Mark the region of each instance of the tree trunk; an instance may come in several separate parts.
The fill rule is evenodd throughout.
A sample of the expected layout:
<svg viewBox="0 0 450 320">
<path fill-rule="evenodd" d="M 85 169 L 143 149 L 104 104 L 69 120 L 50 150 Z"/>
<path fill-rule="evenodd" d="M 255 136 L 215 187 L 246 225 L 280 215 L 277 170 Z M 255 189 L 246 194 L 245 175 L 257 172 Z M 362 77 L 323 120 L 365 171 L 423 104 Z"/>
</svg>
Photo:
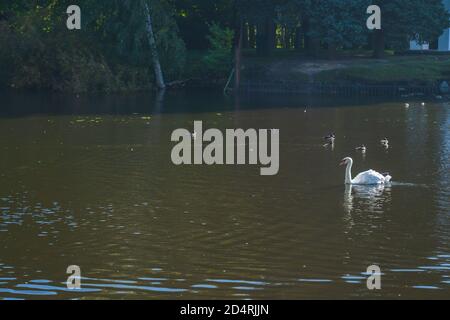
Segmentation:
<svg viewBox="0 0 450 320">
<path fill-rule="evenodd" d="M 385 41 L 384 33 L 383 30 L 375 30 L 374 34 L 373 35 L 373 57 L 379 59 L 384 57 Z"/>
<path fill-rule="evenodd" d="M 336 58 L 337 49 L 337 45 L 335 44 L 328 44 L 328 50 L 327 48 L 328 58 L 330 60 L 332 60 Z"/>
<path fill-rule="evenodd" d="M 271 20 L 273 19 L 269 18 L 267 20 L 267 44 L 267 51 L 268 55 L 271 55 L 276 46 L 276 24 Z"/>
<path fill-rule="evenodd" d="M 258 56 L 262 56 L 266 55 L 265 44 L 266 27 L 264 23 L 263 22 L 259 22 L 257 25 L 256 38 L 256 51 Z"/>
<path fill-rule="evenodd" d="M 257 33 L 256 42 L 257 54 L 261 56 L 269 56 L 272 52 L 275 47 L 275 25 L 271 18 L 266 18 L 265 21 L 260 22 L 257 27 Z"/>
<path fill-rule="evenodd" d="M 237 91 L 240 85 L 241 67 L 241 53 L 243 38 L 243 29 L 244 25 L 242 21 L 241 20 L 240 24 L 236 47 L 235 50 L 235 88 Z"/>
<path fill-rule="evenodd" d="M 156 82 L 158 89 L 165 89 L 166 87 L 161 67 L 157 50 L 156 43 L 153 30 L 151 16 L 148 5 L 144 0 L 145 7 L 145 11 L 147 18 L 146 24 L 147 32 L 148 39 L 151 52 Z"/>
<path fill-rule="evenodd" d="M 242 44 L 242 46 L 243 49 L 248 49 L 249 47 L 249 25 L 246 23 L 244 23 L 243 26 Z"/>
<path fill-rule="evenodd" d="M 255 33 L 256 32 L 255 27 L 252 23 L 250 26 L 249 24 L 249 47 L 253 49 L 256 46 L 255 37 L 256 36 Z"/>
<path fill-rule="evenodd" d="M 309 19 L 305 17 L 302 21 L 301 30 L 302 28 L 303 39 L 305 52 L 309 55 L 311 55 L 311 48 L 312 44 L 311 42 L 311 38 L 309 34 L 310 30 L 310 23 Z"/>
<path fill-rule="evenodd" d="M 283 30 L 283 45 L 285 49 L 290 49 L 290 38 L 289 38 L 290 36 L 289 31 L 287 27 L 284 27 Z"/>
<path fill-rule="evenodd" d="M 295 37 L 295 44 L 294 46 L 296 50 L 301 50 L 303 45 L 303 34 L 301 26 L 296 28 Z"/>
<path fill-rule="evenodd" d="M 316 58 L 319 56 L 320 44 L 320 39 L 309 37 L 308 54 L 310 56 L 314 58 Z"/>
</svg>

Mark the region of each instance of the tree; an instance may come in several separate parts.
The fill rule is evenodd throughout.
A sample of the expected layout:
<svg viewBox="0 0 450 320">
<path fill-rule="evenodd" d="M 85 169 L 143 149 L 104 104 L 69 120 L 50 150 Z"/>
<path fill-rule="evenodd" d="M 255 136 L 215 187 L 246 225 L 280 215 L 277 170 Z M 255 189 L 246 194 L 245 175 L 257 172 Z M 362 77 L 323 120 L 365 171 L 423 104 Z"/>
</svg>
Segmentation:
<svg viewBox="0 0 450 320">
<path fill-rule="evenodd" d="M 278 7 L 278 17 L 277 22 L 291 29 L 294 29 L 296 33 L 296 48 L 301 47 L 302 43 L 304 47 L 312 56 L 316 56 L 321 43 L 328 48 L 331 58 L 338 47 L 358 47 L 364 44 L 367 38 L 368 31 L 365 24 L 366 19 L 365 15 L 367 7 L 371 0 L 288 0 Z"/>
<path fill-rule="evenodd" d="M 144 89 L 152 86 L 163 87 L 164 80 L 159 70 L 163 69 L 167 78 L 178 78 L 183 71 L 185 58 L 185 44 L 178 35 L 178 28 L 173 17 L 175 12 L 172 7 L 170 0 L 122 0 L 100 1 L 96 0 L 81 0 L 77 2 L 82 11 L 82 30 L 68 31 L 66 27 L 66 8 L 73 3 L 69 0 L 12 0 L 0 2 L 0 19 L 6 19 L 6 23 L 0 23 L 0 61 L 15 70 L 4 76 L 0 75 L 8 87 L 11 83 L 17 87 L 48 88 L 54 90 L 71 90 L 78 91 L 99 90 Z M 146 10 L 146 5 L 152 10 Z"/>
<path fill-rule="evenodd" d="M 180 73 L 184 66 L 185 56 L 185 47 L 184 43 L 178 36 L 178 28 L 173 17 L 174 12 L 167 1 L 147 0 L 114 0 L 109 5 L 110 9 L 100 31 L 104 39 L 105 47 L 105 52 L 110 52 L 122 61 L 135 65 L 141 65 L 147 63 L 152 63 L 158 87 L 163 87 L 163 82 L 162 71 L 160 74 L 161 64 L 166 76 L 173 77 Z M 96 17 L 102 17 L 98 13 Z"/>
<path fill-rule="evenodd" d="M 225 28 L 216 23 L 210 24 L 210 33 L 207 38 L 210 44 L 210 48 L 207 54 L 204 58 L 206 68 L 210 74 L 216 74 L 221 75 L 226 74 L 230 71 L 232 64 L 232 48 L 233 44 L 234 32 L 229 28 Z"/>
<path fill-rule="evenodd" d="M 377 0 L 374 4 L 380 6 L 382 18 L 381 30 L 378 30 L 373 33 L 373 41 L 374 57 L 380 58 L 383 56 L 386 45 L 395 50 L 404 50 L 408 48 L 409 40 L 418 40 L 419 42 L 430 41 L 440 35 L 444 29 L 449 27 L 449 15 L 444 6 L 442 0 Z"/>
<path fill-rule="evenodd" d="M 241 19 L 251 24 L 256 26 L 256 49 L 258 54 L 265 56 L 269 55 L 275 47 L 275 28 L 276 30 L 275 22 L 276 8 L 281 2 L 277 0 L 255 0 L 251 1 L 241 0 L 236 0 L 236 9 Z"/>
<path fill-rule="evenodd" d="M 1 1 L 0 4 L 0 21 L 11 17 L 12 16 L 25 11 L 30 8 L 30 2 L 32 1 L 22 0 L 15 0 L 13 1 Z"/>
<path fill-rule="evenodd" d="M 152 23 L 151 14 L 148 5 L 148 3 L 144 2 L 145 13 L 146 17 L 146 23 L 147 35 L 153 62 L 154 69 L 156 81 L 157 85 L 159 89 L 165 89 L 166 86 L 164 80 L 163 74 L 162 72 L 155 40 Z"/>
<path fill-rule="evenodd" d="M 226 28 L 234 29 L 235 10 L 235 0 L 172 0 L 176 13 L 176 21 L 180 29 L 181 35 L 185 41 L 188 48 L 194 50 L 202 50 L 207 49 L 209 44 L 207 38 L 209 31 L 209 25 L 216 23 Z"/>
<path fill-rule="evenodd" d="M 289 0 L 284 3 L 277 6 L 276 11 L 276 23 L 281 26 L 286 30 L 289 30 L 290 32 L 295 34 L 294 45 L 295 49 L 300 49 L 303 45 L 304 38 L 301 37 L 304 35 L 302 27 L 304 26 L 305 8 L 304 3 L 305 5 L 305 0 Z"/>
</svg>

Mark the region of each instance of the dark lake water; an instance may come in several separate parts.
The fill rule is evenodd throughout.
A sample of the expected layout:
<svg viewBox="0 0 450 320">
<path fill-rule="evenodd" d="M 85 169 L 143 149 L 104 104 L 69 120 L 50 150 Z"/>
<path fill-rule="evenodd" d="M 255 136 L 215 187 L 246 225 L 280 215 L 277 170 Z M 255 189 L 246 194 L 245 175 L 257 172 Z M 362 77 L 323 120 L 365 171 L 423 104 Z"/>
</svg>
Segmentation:
<svg viewBox="0 0 450 320">
<path fill-rule="evenodd" d="M 67 97 L 43 95 L 0 95 L 0 299 L 93 299 L 102 298 L 125 299 L 207 299 L 398 298 L 450 298 L 450 103 L 430 101 L 425 107 L 412 100 L 406 109 L 403 101 L 388 102 L 284 97 L 226 98 L 219 94 L 180 93 L 157 97 L 144 95 L 100 97 Z M 170 134 L 177 128 L 192 128 L 194 120 L 203 120 L 204 127 L 227 128 L 280 128 L 280 170 L 277 176 L 260 176 L 258 166 L 176 166 L 172 164 Z M 337 166 L 344 156 L 354 157 L 354 174 L 371 168 L 382 172 L 389 171 L 393 177 L 393 185 L 385 187 L 344 187 L 344 168 Z M 366 268 L 374 264 L 381 268 L 381 290 L 369 291 L 366 286 Z M 80 265 L 82 290 L 70 291 L 66 287 L 68 265 Z M 323 148 L 322 136 L 335 131 L 337 138 L 334 148 Z M 384 136 L 390 139 L 390 148 L 386 150 L 378 144 Z M 366 154 L 357 153 L 354 148 L 362 144 L 368 147 Z"/>
</svg>

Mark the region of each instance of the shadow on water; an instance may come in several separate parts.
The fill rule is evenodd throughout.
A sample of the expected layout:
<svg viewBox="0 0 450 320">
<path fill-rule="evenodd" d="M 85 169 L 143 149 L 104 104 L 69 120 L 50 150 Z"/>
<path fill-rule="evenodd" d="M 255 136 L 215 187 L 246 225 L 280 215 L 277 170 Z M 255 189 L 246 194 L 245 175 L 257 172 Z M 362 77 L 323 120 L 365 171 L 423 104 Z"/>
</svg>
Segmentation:
<svg viewBox="0 0 450 320">
<path fill-rule="evenodd" d="M 42 114 L 43 115 L 118 115 L 176 113 L 185 113 L 222 112 L 240 110 L 270 109 L 275 108 L 294 108 L 307 109 L 325 107 L 350 106 L 365 106 L 387 101 L 383 98 L 333 97 L 334 98 L 307 95 L 303 96 L 245 96 L 239 97 L 225 96 L 218 91 L 205 92 L 193 90 L 194 91 L 185 91 L 150 93 L 136 93 L 131 95 L 123 94 L 102 94 L 96 95 L 90 94 L 72 95 L 52 93 L 34 93 L 0 92 L 0 116 L 7 117 L 17 117 Z M 170 106 L 165 109 L 164 105 Z M 397 99 L 391 101 L 401 101 Z"/>
</svg>

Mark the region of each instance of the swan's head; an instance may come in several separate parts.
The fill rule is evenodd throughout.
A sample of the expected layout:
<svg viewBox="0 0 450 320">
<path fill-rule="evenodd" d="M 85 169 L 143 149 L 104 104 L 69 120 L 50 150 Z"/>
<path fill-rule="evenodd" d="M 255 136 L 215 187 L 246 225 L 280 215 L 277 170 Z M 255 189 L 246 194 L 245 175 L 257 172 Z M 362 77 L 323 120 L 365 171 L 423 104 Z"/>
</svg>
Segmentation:
<svg viewBox="0 0 450 320">
<path fill-rule="evenodd" d="M 342 160 L 340 164 L 340 166 L 346 165 L 353 162 L 352 158 L 348 157 L 347 157 L 343 159 Z"/>
</svg>

